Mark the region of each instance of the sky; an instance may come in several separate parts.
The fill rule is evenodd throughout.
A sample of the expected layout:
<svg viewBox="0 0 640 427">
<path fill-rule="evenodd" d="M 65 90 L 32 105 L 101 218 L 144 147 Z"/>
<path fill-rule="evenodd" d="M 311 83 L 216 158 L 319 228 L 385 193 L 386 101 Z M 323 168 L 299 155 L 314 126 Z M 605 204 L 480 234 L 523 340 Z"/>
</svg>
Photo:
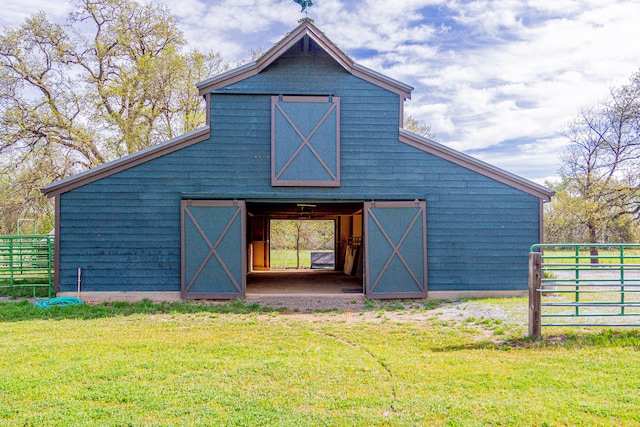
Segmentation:
<svg viewBox="0 0 640 427">
<path fill-rule="evenodd" d="M 608 95 L 612 85 L 627 84 L 632 74 L 640 70 L 640 0 L 314 0 L 307 13 L 319 29 L 343 51 L 360 64 L 414 87 L 412 98 L 405 103 L 405 110 L 419 121 L 430 124 L 440 143 L 540 184 L 556 178 L 560 164 L 558 155 L 569 142 L 559 134 L 582 106 L 594 106 Z M 192 47 L 219 52 L 225 61 L 233 64 L 249 59 L 251 49 L 266 51 L 293 29 L 305 15 L 293 0 L 165 0 L 165 4 L 177 18 L 177 22 Z M 62 23 L 75 1 L 27 0 L 2 0 L 0 7 L 0 27 L 19 25 L 28 16 L 42 9 L 51 19 Z"/>
</svg>

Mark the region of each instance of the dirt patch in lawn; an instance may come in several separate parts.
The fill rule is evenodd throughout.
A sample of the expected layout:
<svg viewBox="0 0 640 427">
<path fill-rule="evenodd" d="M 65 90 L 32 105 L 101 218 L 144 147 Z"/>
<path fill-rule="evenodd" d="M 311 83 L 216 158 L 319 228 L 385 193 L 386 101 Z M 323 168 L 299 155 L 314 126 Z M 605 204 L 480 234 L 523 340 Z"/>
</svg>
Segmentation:
<svg viewBox="0 0 640 427">
<path fill-rule="evenodd" d="M 291 297 L 252 298 L 248 303 L 256 303 L 277 311 L 282 315 L 303 318 L 307 317 L 319 320 L 318 314 L 326 314 L 327 319 L 338 319 L 349 323 L 362 321 L 375 322 L 421 322 L 429 320 L 436 320 L 444 322 L 467 323 L 479 324 L 483 322 L 493 325 L 504 324 L 519 327 L 525 327 L 527 319 L 526 298 L 496 299 L 495 303 L 485 300 L 438 301 L 430 300 L 393 300 L 375 301 L 362 299 Z"/>
</svg>

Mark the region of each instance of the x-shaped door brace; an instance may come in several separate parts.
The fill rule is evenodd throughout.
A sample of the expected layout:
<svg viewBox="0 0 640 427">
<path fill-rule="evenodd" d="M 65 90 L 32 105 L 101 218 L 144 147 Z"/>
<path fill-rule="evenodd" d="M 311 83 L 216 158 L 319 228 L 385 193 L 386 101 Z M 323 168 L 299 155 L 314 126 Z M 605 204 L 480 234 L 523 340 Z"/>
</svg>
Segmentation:
<svg viewBox="0 0 640 427">
<path fill-rule="evenodd" d="M 299 137 L 301 138 L 302 142 L 286 163 L 275 177 L 276 180 L 281 176 L 305 146 L 308 147 L 324 168 L 329 174 L 333 180 L 337 180 L 336 176 L 319 155 L 309 142 L 310 140 L 316 132 L 325 121 L 332 111 L 336 110 L 336 104 L 332 104 L 328 110 L 309 134 L 306 138 L 278 103 L 275 104 L 275 105 Z"/>
<path fill-rule="evenodd" d="M 222 241 L 242 210 L 238 207 L 236 211 L 224 230 L 220 235 L 216 243 L 212 245 L 206 234 L 187 207 L 185 211 L 210 249 L 210 251 L 207 256 L 186 287 L 185 292 L 188 292 L 212 256 L 216 257 L 223 269 L 238 291 L 241 292 L 241 288 L 238 284 L 235 278 L 217 252 L 217 248 Z"/>
<path fill-rule="evenodd" d="M 384 265 L 370 289 L 371 293 L 373 291 L 380 281 L 384 273 L 388 268 L 395 255 L 400 260 L 420 289 L 423 289 L 423 284 L 416 276 L 406 261 L 400 253 L 399 250 L 401 246 L 416 222 L 422 215 L 423 211 L 419 209 L 410 224 L 397 244 L 394 244 L 382 225 L 370 208 L 368 212 L 370 217 L 376 224 L 384 237 L 392 248 L 394 250 Z"/>
</svg>

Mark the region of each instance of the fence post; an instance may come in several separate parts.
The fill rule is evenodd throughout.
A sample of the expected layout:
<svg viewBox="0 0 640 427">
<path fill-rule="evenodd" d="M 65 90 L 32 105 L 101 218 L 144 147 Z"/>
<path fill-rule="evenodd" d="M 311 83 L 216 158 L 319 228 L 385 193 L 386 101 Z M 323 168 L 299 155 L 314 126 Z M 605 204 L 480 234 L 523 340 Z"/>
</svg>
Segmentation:
<svg viewBox="0 0 640 427">
<path fill-rule="evenodd" d="M 542 256 L 540 252 L 529 252 L 529 278 L 528 282 L 529 288 L 529 337 L 536 339 L 541 339 L 541 293 L 540 291 L 542 283 Z"/>
<path fill-rule="evenodd" d="M 9 244 L 9 281 L 10 287 L 13 287 L 14 283 L 14 259 L 13 261 L 14 256 L 13 239 L 9 238 L 8 240 Z"/>
</svg>

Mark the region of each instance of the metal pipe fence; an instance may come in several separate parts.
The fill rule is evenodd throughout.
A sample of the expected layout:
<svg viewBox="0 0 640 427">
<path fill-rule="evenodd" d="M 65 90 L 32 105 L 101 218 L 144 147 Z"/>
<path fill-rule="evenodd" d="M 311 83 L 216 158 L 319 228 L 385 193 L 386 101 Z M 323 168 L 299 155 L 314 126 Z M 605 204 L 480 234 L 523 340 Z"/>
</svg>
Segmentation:
<svg viewBox="0 0 640 427">
<path fill-rule="evenodd" d="M 541 327 L 571 326 L 575 327 L 598 326 L 619 327 L 640 326 L 640 244 L 538 244 L 531 247 L 529 258 L 529 335 L 538 339 L 541 335 Z"/>
<path fill-rule="evenodd" d="M 46 288 L 50 299 L 53 293 L 54 271 L 54 238 L 49 235 L 30 234 L 32 235 L 23 235 L 0 236 L 0 288 L 33 288 L 33 297 L 36 297 L 36 288 Z"/>
</svg>

